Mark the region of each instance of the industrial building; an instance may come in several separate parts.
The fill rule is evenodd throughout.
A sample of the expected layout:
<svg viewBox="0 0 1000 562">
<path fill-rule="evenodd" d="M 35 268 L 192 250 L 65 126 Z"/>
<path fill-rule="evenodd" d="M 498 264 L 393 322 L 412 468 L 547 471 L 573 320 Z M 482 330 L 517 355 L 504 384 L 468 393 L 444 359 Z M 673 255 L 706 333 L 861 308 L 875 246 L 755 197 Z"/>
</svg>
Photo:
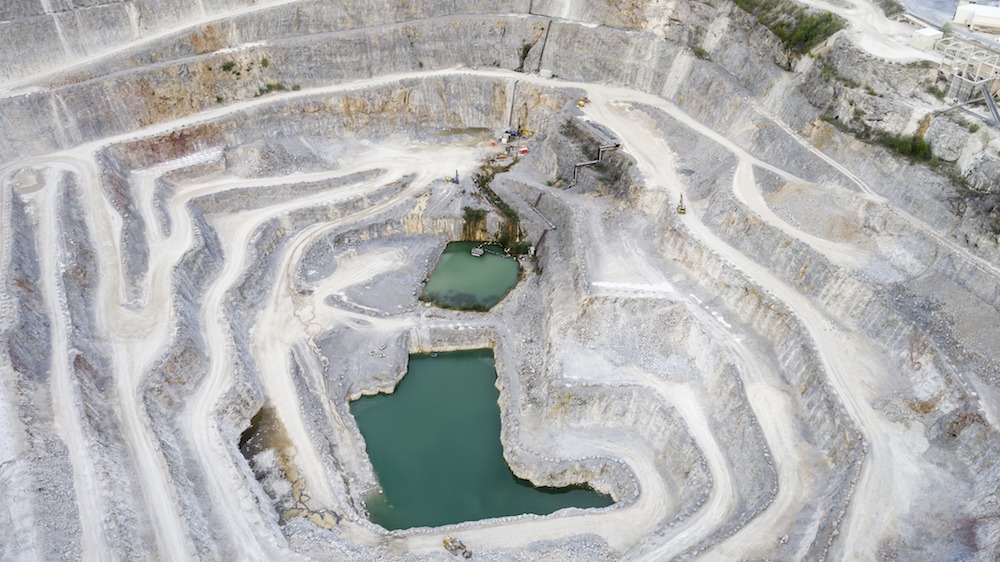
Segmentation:
<svg viewBox="0 0 1000 562">
<path fill-rule="evenodd" d="M 986 5 L 975 3 L 960 3 L 957 8 L 953 21 L 967 27 L 972 31 L 977 31 L 991 33 L 1000 33 L 1000 6 Z"/>
</svg>

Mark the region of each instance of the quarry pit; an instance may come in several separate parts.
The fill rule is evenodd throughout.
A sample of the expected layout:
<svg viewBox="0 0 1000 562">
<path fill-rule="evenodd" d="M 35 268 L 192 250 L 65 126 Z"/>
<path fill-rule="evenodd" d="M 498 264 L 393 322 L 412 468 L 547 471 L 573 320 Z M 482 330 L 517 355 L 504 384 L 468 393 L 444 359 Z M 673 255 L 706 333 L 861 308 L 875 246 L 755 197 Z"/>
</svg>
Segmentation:
<svg viewBox="0 0 1000 562">
<path fill-rule="evenodd" d="M 1000 137 L 997 123 L 953 112 L 939 96 L 938 57 L 907 46 L 909 28 L 862 0 L 803 2 L 843 18 L 844 29 L 798 54 L 738 3 L 532 0 L 417 2 L 286 0 L 11 1 L 0 12 L 7 47 L 0 49 L 0 343 L 0 560 L 450 560 L 444 538 L 457 537 L 481 560 L 995 560 L 1000 558 L 1000 218 Z M 582 485 L 612 499 L 611 505 L 389 530 L 370 521 L 366 503 L 381 487 L 350 405 L 361 397 L 394 392 L 412 355 L 487 348 L 495 359 L 503 457 L 515 476 L 543 489 Z M 454 241 L 475 243 L 519 264 L 518 282 L 494 306 L 444 308 L 420 296 L 439 256 Z M 881 138 L 927 141 L 932 159 L 902 156 Z"/>
</svg>

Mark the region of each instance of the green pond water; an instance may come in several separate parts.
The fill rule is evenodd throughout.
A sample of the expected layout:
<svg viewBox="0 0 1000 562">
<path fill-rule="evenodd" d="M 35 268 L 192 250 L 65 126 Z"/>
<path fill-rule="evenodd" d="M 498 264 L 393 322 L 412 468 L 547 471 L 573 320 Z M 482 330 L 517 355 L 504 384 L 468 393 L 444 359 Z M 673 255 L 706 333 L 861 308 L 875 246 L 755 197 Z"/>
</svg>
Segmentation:
<svg viewBox="0 0 1000 562">
<path fill-rule="evenodd" d="M 367 450 L 383 491 L 369 498 L 366 503 L 372 521 L 390 530 L 441 525 L 528 513 L 544 515 L 566 507 L 604 507 L 613 503 L 610 498 L 583 487 L 557 488 L 535 488 L 527 481 L 514 476 L 502 456 L 498 396 L 492 349 L 410 356 L 408 371 L 392 394 L 364 397 L 351 403 L 350 408 L 366 441 Z"/>
<path fill-rule="evenodd" d="M 486 310 L 497 304 L 518 281 L 520 273 L 520 266 L 516 260 L 488 253 L 480 257 L 471 256 L 471 250 L 481 244 L 477 242 L 450 242 L 446 247 L 430 276 L 423 290 L 423 298 L 448 308 Z M 495 245 L 486 245 L 487 250 L 503 253 L 503 249 Z"/>
</svg>

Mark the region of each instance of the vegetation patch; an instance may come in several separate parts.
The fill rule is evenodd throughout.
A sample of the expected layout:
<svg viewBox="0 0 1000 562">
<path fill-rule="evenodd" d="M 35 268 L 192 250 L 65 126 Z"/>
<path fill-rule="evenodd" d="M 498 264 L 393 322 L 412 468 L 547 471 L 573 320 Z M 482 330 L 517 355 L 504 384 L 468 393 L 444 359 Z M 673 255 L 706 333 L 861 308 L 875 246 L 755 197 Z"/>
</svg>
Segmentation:
<svg viewBox="0 0 1000 562">
<path fill-rule="evenodd" d="M 974 190 L 967 179 L 963 176 L 956 163 L 944 162 L 934 155 L 931 143 L 917 135 L 902 135 L 875 130 L 867 126 L 855 128 L 832 117 L 827 113 L 820 118 L 843 132 L 848 133 L 863 141 L 884 146 L 899 155 L 908 158 L 911 164 L 919 162 L 927 164 L 929 168 L 948 178 L 956 191 L 947 199 L 952 212 L 959 217 L 969 217 L 981 221 L 982 227 L 994 236 L 1000 237 L 1000 193 L 986 193 Z"/>
<path fill-rule="evenodd" d="M 497 174 L 508 171 L 519 161 L 515 158 L 508 164 L 484 164 L 473 178 L 475 183 L 485 198 L 503 217 L 503 224 L 498 234 L 496 242 L 514 255 L 527 255 L 532 243 L 522 238 L 523 234 L 520 225 L 520 217 L 516 210 L 512 207 L 492 189 L 491 184 Z M 486 210 L 465 207 L 464 214 L 466 225 L 470 225 L 470 220 L 485 220 Z"/>
<path fill-rule="evenodd" d="M 945 91 L 935 86 L 930 86 L 926 91 L 932 95 L 940 101 L 944 101 L 946 93 Z"/>
<path fill-rule="evenodd" d="M 509 164 L 485 164 L 480 168 L 480 172 L 474 175 L 474 182 L 490 203 L 509 220 L 518 221 L 519 217 L 517 211 L 504 201 L 490 186 L 493 180 L 497 174 L 508 171 L 517 163 L 517 159 L 513 159 Z"/>
<path fill-rule="evenodd" d="M 463 217 L 464 221 L 463 228 L 463 240 L 474 240 L 478 238 L 477 234 L 486 230 L 486 218 L 488 210 L 466 206 L 463 210 Z"/>
<path fill-rule="evenodd" d="M 892 17 L 901 14 L 905 12 L 905 8 L 901 3 L 896 0 L 876 0 L 876 3 L 887 17 Z"/>
<path fill-rule="evenodd" d="M 929 162 L 933 156 L 931 145 L 928 141 L 915 135 L 908 135 L 892 134 L 881 131 L 877 137 L 881 144 L 893 150 L 895 153 L 910 159 L 911 163 L 917 161 Z"/>
<path fill-rule="evenodd" d="M 528 43 L 523 43 L 521 48 L 520 55 L 519 65 L 515 71 L 524 72 L 524 65 L 527 57 L 532 47 L 532 45 Z"/>
<path fill-rule="evenodd" d="M 287 91 L 288 89 L 284 84 L 280 83 L 267 83 L 264 87 L 260 88 L 260 89 L 255 95 L 255 97 L 259 97 L 263 95 L 271 93 L 275 91 Z"/>
<path fill-rule="evenodd" d="M 908 158 L 911 163 L 922 162 L 930 163 L 934 157 L 931 143 L 918 135 L 902 135 L 874 129 L 866 125 L 853 127 L 836 119 L 827 114 L 823 114 L 820 118 L 844 132 L 851 134 L 860 140 L 884 146 L 899 155 Z M 855 116 L 859 114 L 856 109 Z"/>
<path fill-rule="evenodd" d="M 733 0 L 738 7 L 756 17 L 757 21 L 773 32 L 782 42 L 787 50 L 802 55 L 806 53 L 844 27 L 845 23 L 843 19 L 828 12 L 809 10 L 790 0 Z"/>
</svg>

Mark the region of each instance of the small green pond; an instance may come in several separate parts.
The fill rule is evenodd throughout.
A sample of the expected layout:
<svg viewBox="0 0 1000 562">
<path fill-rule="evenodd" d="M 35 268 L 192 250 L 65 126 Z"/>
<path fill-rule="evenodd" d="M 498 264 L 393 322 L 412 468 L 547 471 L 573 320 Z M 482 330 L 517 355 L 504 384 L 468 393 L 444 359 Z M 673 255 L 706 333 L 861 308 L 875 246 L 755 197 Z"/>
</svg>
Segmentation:
<svg viewBox="0 0 1000 562">
<path fill-rule="evenodd" d="M 478 257 L 472 255 L 472 249 L 480 246 L 481 242 L 449 242 L 446 247 L 430 276 L 423 290 L 422 299 L 431 301 L 440 306 L 468 310 L 486 310 L 497 304 L 518 281 L 520 274 L 520 266 L 515 259 L 494 254 L 489 252 L 503 253 L 503 248 L 496 245 L 485 245 L 486 254 Z"/>
<path fill-rule="evenodd" d="M 535 488 L 527 481 L 514 476 L 502 455 L 499 408 L 493 354 L 489 348 L 410 357 L 408 371 L 392 394 L 364 397 L 351 403 L 350 408 L 366 441 L 367 450 L 383 491 L 367 499 L 367 507 L 372 521 L 390 530 L 441 525 L 528 513 L 544 515 L 566 507 L 604 507 L 613 503 L 610 498 L 583 487 L 557 488 Z"/>
</svg>

